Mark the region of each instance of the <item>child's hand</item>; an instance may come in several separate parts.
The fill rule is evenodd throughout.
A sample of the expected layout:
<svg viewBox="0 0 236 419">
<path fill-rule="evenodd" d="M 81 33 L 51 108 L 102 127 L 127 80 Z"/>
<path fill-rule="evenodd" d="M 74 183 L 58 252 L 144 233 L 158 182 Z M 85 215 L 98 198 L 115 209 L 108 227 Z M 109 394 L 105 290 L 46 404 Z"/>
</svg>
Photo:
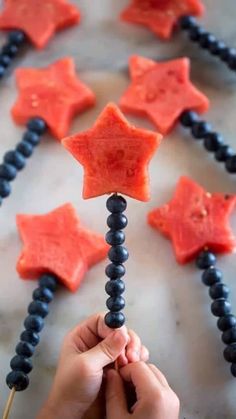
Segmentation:
<svg viewBox="0 0 236 419">
<path fill-rule="evenodd" d="M 114 370 L 109 370 L 107 376 L 106 405 L 107 419 L 126 419 L 130 418 L 137 419 L 178 419 L 179 415 L 179 401 L 176 395 L 169 386 L 165 377 L 154 365 L 146 364 L 143 362 L 135 362 L 137 363 L 130 364 L 122 368 L 119 373 Z M 125 390 L 124 389 L 123 382 L 131 383 L 134 387 L 136 393 L 137 401 L 132 408 L 132 414 L 129 413 L 127 407 Z"/>
<path fill-rule="evenodd" d="M 98 407 L 98 400 L 103 378 L 103 368 L 117 360 L 121 368 L 129 362 L 135 362 L 140 360 L 147 361 L 148 357 L 148 352 L 146 348 L 142 346 L 139 337 L 132 331 L 127 331 L 126 327 L 113 331 L 104 324 L 104 314 L 98 314 L 91 317 L 78 326 L 67 335 L 64 341 L 58 366 L 53 386 L 48 399 L 38 416 L 38 419 L 79 419 L 85 417 L 94 417 L 99 418 Z M 96 411 L 96 415 L 90 416 L 91 410 Z"/>
</svg>

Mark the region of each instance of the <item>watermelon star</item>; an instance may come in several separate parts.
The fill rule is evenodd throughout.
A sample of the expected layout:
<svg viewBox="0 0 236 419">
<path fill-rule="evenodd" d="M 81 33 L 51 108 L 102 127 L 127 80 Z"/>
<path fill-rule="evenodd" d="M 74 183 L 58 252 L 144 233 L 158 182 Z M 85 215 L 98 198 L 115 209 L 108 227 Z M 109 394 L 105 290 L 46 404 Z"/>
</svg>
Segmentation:
<svg viewBox="0 0 236 419">
<path fill-rule="evenodd" d="M 200 252 L 206 248 L 217 253 L 221 253 L 230 252 L 236 248 L 236 242 L 229 225 L 229 217 L 235 207 L 236 201 L 236 195 L 233 196 L 216 193 L 211 194 L 205 191 L 202 187 L 192 180 L 186 177 L 181 177 L 178 183 L 173 197 L 171 201 L 162 207 L 155 209 L 148 214 L 148 221 L 150 225 L 158 230 L 164 235 L 168 237 L 172 242 L 177 261 L 181 264 L 187 263 L 197 257 Z"/>
<path fill-rule="evenodd" d="M 204 12 L 204 6 L 200 0 L 132 0 L 130 6 L 124 10 L 120 18 L 125 21 L 146 26 L 158 36 L 163 39 L 169 39 L 178 23 L 179 18 L 185 15 L 201 16 Z"/>
<path fill-rule="evenodd" d="M 37 278 L 44 273 L 54 273 L 59 279 L 70 291 L 75 292 L 78 288 L 85 274 L 90 267 L 105 258 L 108 250 L 108 246 L 103 237 L 81 226 L 80 221 L 75 210 L 71 204 L 66 204 L 45 215 L 17 215 L 17 221 L 18 229 L 24 244 L 23 249 L 17 264 L 17 270 L 21 277 L 25 279 Z"/>
<path fill-rule="evenodd" d="M 190 61 L 187 57 L 164 62 L 158 62 L 138 56 L 132 56 L 129 63 L 131 79 L 131 84 L 123 95 L 120 100 L 120 107 L 125 112 L 140 116 L 146 116 L 154 123 L 159 131 L 163 134 L 168 133 L 175 125 L 183 111 L 188 110 L 194 110 L 200 113 L 207 111 L 209 104 L 209 100 L 198 90 L 194 86 L 190 80 Z"/>
<path fill-rule="evenodd" d="M 35 46 L 37 48 L 41 49 L 46 45 L 55 32 L 66 27 L 79 23 L 80 19 L 80 14 L 77 8 L 66 0 L 4 0 L 4 8 L 0 16 L 0 29 L 4 29 L 8 30 L 17 28 L 24 32 Z"/>
<path fill-rule="evenodd" d="M 53 135 L 59 139 L 67 135 L 72 118 L 77 114 L 80 113 L 95 103 L 95 95 L 86 85 L 82 83 L 76 75 L 75 66 L 72 58 L 64 58 L 57 61 L 45 68 L 38 69 L 32 68 L 23 68 L 16 70 L 16 79 L 19 92 L 19 96 L 12 109 L 12 115 L 17 124 L 26 124 L 29 119 L 33 117 L 40 117 L 45 120 Z"/>
<path fill-rule="evenodd" d="M 71 153 L 85 168 L 83 195 L 84 199 L 90 198 L 109 193 L 118 192 L 125 194 L 138 200 L 145 201 L 149 200 L 149 187 L 148 164 L 152 156 L 160 143 L 161 137 L 159 134 L 150 131 L 139 129 L 129 124 L 115 104 L 108 104 L 92 128 L 85 132 L 64 139 L 62 143 Z"/>
</svg>

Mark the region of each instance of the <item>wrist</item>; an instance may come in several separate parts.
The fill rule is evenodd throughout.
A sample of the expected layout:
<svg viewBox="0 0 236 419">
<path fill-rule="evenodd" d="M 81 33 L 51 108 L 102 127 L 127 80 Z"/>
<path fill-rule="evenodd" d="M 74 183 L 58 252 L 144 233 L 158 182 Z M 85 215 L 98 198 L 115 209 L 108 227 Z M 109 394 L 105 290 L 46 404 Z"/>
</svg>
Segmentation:
<svg viewBox="0 0 236 419">
<path fill-rule="evenodd" d="M 67 401 L 60 401 L 59 403 L 52 399 L 48 399 L 40 411 L 36 419 L 82 419 L 85 412 L 84 411 L 79 403 L 71 403 L 71 401 L 65 402 Z"/>
</svg>

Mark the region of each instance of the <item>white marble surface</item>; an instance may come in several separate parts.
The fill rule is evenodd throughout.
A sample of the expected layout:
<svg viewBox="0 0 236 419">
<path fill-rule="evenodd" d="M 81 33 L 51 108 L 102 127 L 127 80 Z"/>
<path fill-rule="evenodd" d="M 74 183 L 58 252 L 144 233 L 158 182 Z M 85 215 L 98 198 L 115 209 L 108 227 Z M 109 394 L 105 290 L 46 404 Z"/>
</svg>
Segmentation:
<svg viewBox="0 0 236 419">
<path fill-rule="evenodd" d="M 126 313 L 129 327 L 135 328 L 151 351 L 151 358 L 167 376 L 181 400 L 181 419 L 232 419 L 236 417 L 236 381 L 231 378 L 228 367 L 222 357 L 223 345 L 209 309 L 209 300 L 206 289 L 201 285 L 199 272 L 191 265 L 181 267 L 176 264 L 169 242 L 148 227 L 145 219 L 147 211 L 158 204 L 162 204 L 170 197 L 178 177 L 183 174 L 191 176 L 211 191 L 235 192 L 235 176 L 230 176 L 187 135 L 177 128 L 172 135 L 163 142 L 151 165 L 152 200 L 147 205 L 129 199 L 127 242 L 131 255 L 128 265 L 126 300 L 127 304 Z M 169 58 L 187 54 L 192 57 L 192 76 L 196 84 L 206 92 L 213 103 L 208 118 L 235 148 L 236 120 L 235 116 L 236 96 L 236 75 L 226 70 L 224 65 L 192 46 L 179 34 L 170 43 L 162 43 L 145 29 L 120 23 L 116 16 L 129 1 L 96 0 L 91 2 L 80 0 L 73 2 L 81 8 L 83 20 L 80 26 L 61 33 L 40 53 L 32 50 L 19 59 L 18 65 L 33 66 L 45 65 L 66 54 L 74 57 L 82 79 L 92 87 L 97 95 L 98 106 L 76 119 L 71 129 L 72 133 L 90 126 L 105 104 L 112 99 L 116 102 L 128 83 L 126 68 L 128 56 L 132 53 L 139 53 L 150 57 Z M 20 281 L 15 271 L 15 264 L 21 248 L 15 225 L 15 213 L 34 213 L 45 212 L 67 201 L 71 201 L 77 208 L 83 222 L 102 233 L 106 231 L 105 197 L 84 202 L 81 197 L 82 170 L 57 142 L 47 137 L 13 185 L 13 195 L 2 205 L 0 217 L 0 267 L 1 277 L 0 310 L 0 413 L 8 394 L 5 379 L 10 359 L 13 354 L 35 283 Z M 80 290 L 74 295 L 61 289 L 52 305 L 40 345 L 36 350 L 30 388 L 26 392 L 16 394 L 11 419 L 33 419 L 46 395 L 52 380 L 63 335 L 75 324 L 93 312 L 103 310 L 105 303 L 105 261 L 89 272 Z M 207 14 L 204 20 L 207 26 L 232 45 L 236 45 L 235 15 L 236 11 L 235 0 L 206 0 Z M 8 113 L 16 95 L 13 72 L 0 85 L 1 102 L 0 123 L 1 131 L 0 156 L 21 138 L 22 129 L 14 125 Z M 221 258 L 220 262 L 232 291 L 231 300 L 236 312 L 235 254 Z M 150 123 L 130 117 L 137 125 L 152 128 Z M 236 216 L 231 222 L 236 231 Z"/>
</svg>

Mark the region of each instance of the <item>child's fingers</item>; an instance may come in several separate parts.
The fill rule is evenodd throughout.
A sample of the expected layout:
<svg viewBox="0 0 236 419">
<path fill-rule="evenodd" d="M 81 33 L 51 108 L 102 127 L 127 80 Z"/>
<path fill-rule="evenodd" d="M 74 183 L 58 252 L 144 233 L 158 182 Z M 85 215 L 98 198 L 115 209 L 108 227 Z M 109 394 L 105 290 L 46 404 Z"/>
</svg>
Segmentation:
<svg viewBox="0 0 236 419">
<path fill-rule="evenodd" d="M 164 388 L 165 387 L 169 387 L 169 385 L 166 378 L 163 374 L 155 365 L 151 364 L 148 365 L 151 370 L 157 378 Z"/>
<path fill-rule="evenodd" d="M 126 417 L 127 413 L 126 399 L 123 385 L 122 380 L 118 372 L 114 370 L 110 370 L 107 374 L 106 395 L 106 411 L 107 417 L 114 419 L 122 419 Z"/>
<path fill-rule="evenodd" d="M 162 390 L 162 386 L 157 378 L 153 372 L 146 363 L 142 362 L 138 362 L 132 363 L 124 367 L 120 371 L 121 377 L 126 381 L 133 383 L 137 396 L 138 400 L 142 398 L 147 396 L 149 397 L 156 396 L 156 394 Z"/>
<path fill-rule="evenodd" d="M 142 346 L 141 341 L 138 335 L 132 330 L 128 330 L 128 333 L 130 337 L 130 341 L 127 346 L 126 351 L 126 355 L 130 363 L 131 362 L 136 362 L 140 361 L 140 357 L 141 347 Z"/>
<path fill-rule="evenodd" d="M 149 358 L 149 353 L 148 349 L 144 346 L 142 345 L 140 353 L 140 361 L 147 362 Z"/>
</svg>

